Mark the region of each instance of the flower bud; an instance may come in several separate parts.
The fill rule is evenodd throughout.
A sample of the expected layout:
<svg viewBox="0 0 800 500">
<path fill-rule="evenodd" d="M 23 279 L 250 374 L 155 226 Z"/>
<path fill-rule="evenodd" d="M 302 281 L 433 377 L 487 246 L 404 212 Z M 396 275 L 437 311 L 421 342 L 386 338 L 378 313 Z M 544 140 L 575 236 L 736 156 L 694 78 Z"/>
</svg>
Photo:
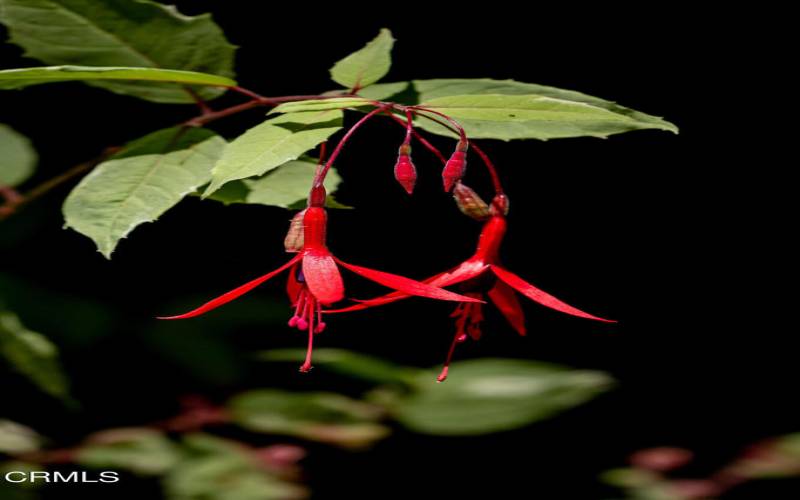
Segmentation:
<svg viewBox="0 0 800 500">
<path fill-rule="evenodd" d="M 498 194 L 493 198 L 490 209 L 490 215 L 507 215 L 509 210 L 509 201 L 508 197 L 504 194 Z"/>
<path fill-rule="evenodd" d="M 411 149 L 410 145 L 404 143 L 399 149 L 399 153 L 397 161 L 394 168 L 394 172 L 395 178 L 402 187 L 406 190 L 409 195 L 413 193 L 417 177 L 416 169 L 410 157 Z"/>
<path fill-rule="evenodd" d="M 476 220 L 481 221 L 487 219 L 490 215 L 490 208 L 472 189 L 460 182 L 457 182 L 453 190 L 453 196 L 460 211 L 464 214 Z"/>
<path fill-rule="evenodd" d="M 291 253 L 298 253 L 303 249 L 304 243 L 304 224 L 303 222 L 305 211 L 303 210 L 294 215 L 290 223 L 290 226 L 284 241 L 285 251 Z"/>
<path fill-rule="evenodd" d="M 463 176 L 466 169 L 466 153 L 468 145 L 460 140 L 456 149 L 447 162 L 443 170 L 442 174 L 445 192 L 449 192 L 458 180 L 459 181 Z"/>
</svg>

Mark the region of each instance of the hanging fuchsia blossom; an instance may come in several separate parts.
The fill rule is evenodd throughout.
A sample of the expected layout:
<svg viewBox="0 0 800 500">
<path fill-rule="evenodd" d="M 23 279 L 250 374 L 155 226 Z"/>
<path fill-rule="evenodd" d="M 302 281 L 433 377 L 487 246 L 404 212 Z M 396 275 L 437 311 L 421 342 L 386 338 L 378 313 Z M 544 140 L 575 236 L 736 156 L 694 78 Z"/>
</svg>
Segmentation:
<svg viewBox="0 0 800 500">
<path fill-rule="evenodd" d="M 497 195 L 489 208 L 471 189 L 458 183 L 454 191 L 457 202 L 464 213 L 485 221 L 474 255 L 451 270 L 426 279 L 424 283 L 437 287 L 458 285 L 461 292 L 474 300 L 470 302 L 465 301 L 458 305 L 452 315 L 455 319 L 456 331 L 443 370 L 436 380 L 443 381 L 447 378 L 450 363 L 456 345 L 470 338 L 477 340 L 481 335 L 481 324 L 484 318 L 482 299 L 488 298 L 521 336 L 526 334 L 524 314 L 516 295 L 518 293 L 546 307 L 571 315 L 603 322 L 615 322 L 585 312 L 567 304 L 524 280 L 501 265 L 499 252 L 507 227 L 506 215 L 509 200 L 502 194 Z M 387 304 L 410 296 L 399 291 L 380 297 L 363 301 L 356 305 L 326 312 L 347 312 Z"/>
<path fill-rule="evenodd" d="M 308 332 L 308 349 L 306 358 L 300 370 L 307 373 L 310 369 L 314 335 L 322 332 L 326 326 L 322 319 L 323 307 L 344 299 L 344 288 L 339 266 L 363 277 L 397 291 L 405 297 L 414 295 L 442 300 L 454 301 L 479 302 L 477 298 L 461 295 L 427 284 L 396 275 L 346 263 L 332 255 L 326 245 L 326 231 L 327 215 L 325 209 L 321 206 L 325 199 L 324 188 L 317 188 L 316 192 L 312 189 L 311 206 L 302 212 L 302 243 L 297 235 L 298 223 L 294 220 L 287 239 L 290 251 L 298 251 L 297 255 L 277 269 L 222 295 L 187 313 L 159 319 L 184 319 L 198 316 L 217 308 L 241 296 L 289 268 L 290 274 L 287 288 L 294 308 L 294 313 L 289 321 L 289 325 Z M 297 245 L 297 250 L 293 249 L 290 245 Z"/>
</svg>

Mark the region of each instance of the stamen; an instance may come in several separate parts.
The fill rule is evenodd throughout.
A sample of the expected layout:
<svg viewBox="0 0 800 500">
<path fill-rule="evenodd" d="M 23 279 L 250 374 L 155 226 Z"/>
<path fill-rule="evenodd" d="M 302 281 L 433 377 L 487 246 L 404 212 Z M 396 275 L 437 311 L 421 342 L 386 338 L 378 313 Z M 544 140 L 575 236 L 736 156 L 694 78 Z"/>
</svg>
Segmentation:
<svg viewBox="0 0 800 500">
<path fill-rule="evenodd" d="M 315 300 L 312 295 L 309 300 L 310 312 L 308 319 L 308 348 L 305 360 L 303 364 L 300 368 L 300 372 L 306 373 L 310 371 L 312 367 L 311 363 L 313 348 L 313 339 L 315 332 L 315 315 L 313 309 L 317 305 Z"/>
<path fill-rule="evenodd" d="M 317 325 L 315 331 L 316 334 L 321 333 L 326 328 L 326 324 L 322 319 L 322 307 L 320 303 L 317 303 L 316 311 L 317 317 Z"/>
<path fill-rule="evenodd" d="M 441 383 L 447 378 L 450 364 L 457 344 L 466 340 L 466 336 L 462 334 L 457 333 L 454 337 L 450 347 L 442 370 L 437 378 L 437 382 Z M 463 336 L 465 338 L 462 340 L 458 340 Z"/>
<path fill-rule="evenodd" d="M 442 382 L 447 378 L 449 370 L 449 366 L 452 360 L 456 345 L 464 342 L 470 337 L 476 340 L 481 337 L 480 323 L 484 320 L 481 303 L 465 303 L 461 302 L 457 306 L 451 315 L 455 320 L 456 331 L 445 361 L 443 368 L 437 379 L 438 382 Z M 469 293 L 464 294 L 470 297 L 477 298 L 483 297 L 480 293 Z"/>
</svg>

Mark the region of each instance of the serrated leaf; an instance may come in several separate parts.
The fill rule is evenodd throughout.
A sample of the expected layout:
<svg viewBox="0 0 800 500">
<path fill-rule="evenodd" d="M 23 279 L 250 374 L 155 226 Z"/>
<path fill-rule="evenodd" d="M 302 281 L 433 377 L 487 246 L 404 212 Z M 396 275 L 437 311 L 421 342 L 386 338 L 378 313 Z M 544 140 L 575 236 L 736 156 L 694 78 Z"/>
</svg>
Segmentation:
<svg viewBox="0 0 800 500">
<path fill-rule="evenodd" d="M 602 137 L 632 130 L 654 128 L 673 130 L 674 126 L 641 122 L 637 119 L 586 103 L 533 95 L 517 95 L 485 94 L 440 97 L 423 102 L 421 106 L 443 113 L 458 121 L 465 129 L 468 135 L 474 138 L 495 138 L 502 139 L 525 138 L 545 139 L 586 136 Z M 421 118 L 420 127 L 441 133 L 442 126 Z"/>
<path fill-rule="evenodd" d="M 269 389 L 263 389 L 246 392 L 232 399 L 227 406 L 234 422 L 250 430 L 296 436 L 311 440 L 329 443 L 347 447 L 361 447 L 388 435 L 388 429 L 374 422 L 381 417 L 381 409 L 373 405 L 351 399 L 339 394 L 319 392 L 295 393 Z"/>
<path fill-rule="evenodd" d="M 378 36 L 361 49 L 339 61 L 330 69 L 331 79 L 349 89 L 362 88 L 376 82 L 388 73 L 391 66 L 391 52 L 394 40 L 390 31 L 384 28 L 380 32 Z"/>
<path fill-rule="evenodd" d="M 189 85 L 222 86 L 233 86 L 237 83 L 230 78 L 203 73 L 188 71 L 150 68 L 120 67 L 59 66 L 58 66 L 0 70 L 0 89 L 15 89 L 33 85 L 68 81 L 105 80 L 120 80 L 166 82 Z"/>
<path fill-rule="evenodd" d="M 316 99 L 283 103 L 271 110 L 269 114 L 288 113 L 294 113 L 331 110 L 350 108 L 354 108 L 373 105 L 369 100 L 361 97 L 338 97 L 336 98 Z"/>
<path fill-rule="evenodd" d="M 575 103 L 583 103 L 630 119 L 636 128 L 613 127 L 609 130 L 598 130 L 590 128 L 586 130 L 564 130 L 562 124 L 554 123 L 551 130 L 542 131 L 543 123 L 499 123 L 474 119 L 461 123 L 471 131 L 471 135 L 476 138 L 494 138 L 506 140 L 531 138 L 544 139 L 555 137 L 571 137 L 583 135 L 602 136 L 634 129 L 659 129 L 678 133 L 675 125 L 660 118 L 633 110 L 609 101 L 574 91 L 548 86 L 505 80 L 479 79 L 433 79 L 412 81 L 416 94 L 406 93 L 412 99 L 405 99 L 405 104 L 415 104 L 450 96 L 477 95 L 535 95 Z M 438 134 L 453 136 L 453 134 L 442 127 L 425 120 L 420 122 L 420 126 Z"/>
<path fill-rule="evenodd" d="M 43 440 L 43 438 L 31 428 L 9 420 L 0 419 L 0 453 L 13 454 L 27 453 L 38 450 Z"/>
<path fill-rule="evenodd" d="M 225 141 L 208 130 L 200 129 L 188 129 L 180 132 L 176 129 L 168 129 L 155 133 L 133 142 L 113 158 L 100 164 L 78 184 L 66 199 L 63 209 L 67 226 L 92 239 L 105 257 L 110 258 L 120 239 L 124 238 L 138 225 L 155 220 L 187 195 L 210 181 L 212 167 L 220 156 L 225 147 Z"/>
<path fill-rule="evenodd" d="M 316 168 L 317 161 L 313 159 L 301 159 L 283 164 L 265 175 L 260 177 L 229 182 L 220 189 L 211 194 L 208 198 L 228 204 L 258 204 L 288 208 L 292 208 L 306 200 Z M 333 194 L 342 180 L 333 168 L 327 174 L 325 185 L 328 191 Z"/>
<path fill-rule="evenodd" d="M 29 139 L 6 125 L 0 123 L 0 186 L 13 187 L 19 185 L 30 177 L 33 173 L 38 159 L 38 155 L 32 146 Z"/>
<path fill-rule="evenodd" d="M 205 198 L 230 181 L 262 175 L 292 160 L 296 159 L 325 140 L 341 128 L 342 114 L 341 110 L 332 110 L 322 113 L 301 113 L 276 117 L 250 129 L 230 143 L 212 170 L 212 181 L 204 194 Z"/>
<path fill-rule="evenodd" d="M 173 443 L 160 431 L 147 428 L 120 428 L 100 432 L 92 435 L 87 444 L 83 446 L 77 451 L 76 458 L 77 463 L 87 467 L 105 469 L 123 469 L 141 475 L 159 475 L 165 473 L 177 464 L 181 457 L 179 448 Z"/>
<path fill-rule="evenodd" d="M 59 361 L 58 350 L 48 339 L 41 334 L 27 329 L 20 321 L 16 315 L 8 311 L 0 311 L 0 355 L 6 359 L 16 371 L 23 375 L 43 391 L 55 397 L 63 399 L 68 398 L 68 380 L 63 372 Z"/>
<path fill-rule="evenodd" d="M 410 429 L 422 433 L 442 435 L 469 435 L 482 434 L 517 428 L 551 416 L 585 402 L 607 389 L 611 383 L 610 377 L 602 372 L 571 370 L 555 365 L 521 360 L 499 359 L 478 359 L 451 364 L 450 376 L 444 383 L 436 384 L 434 372 L 419 374 L 414 381 L 415 391 L 392 404 L 390 410 L 397 420 Z"/>
<path fill-rule="evenodd" d="M 117 1 L 69 0 L 0 0 L 0 18 L 9 29 L 11 42 L 23 47 L 26 55 L 52 65 L 113 66 L 177 69 L 232 77 L 234 46 L 230 45 L 222 32 L 209 15 L 187 16 L 180 14 L 175 8 L 147 0 Z M 174 85 L 145 82 L 111 82 L 89 81 L 91 85 L 102 87 L 115 92 L 158 102 L 181 103 L 193 102 L 192 96 L 183 89 Z M 197 88 L 198 95 L 208 100 L 219 95 L 225 90 L 210 88 Z"/>
</svg>

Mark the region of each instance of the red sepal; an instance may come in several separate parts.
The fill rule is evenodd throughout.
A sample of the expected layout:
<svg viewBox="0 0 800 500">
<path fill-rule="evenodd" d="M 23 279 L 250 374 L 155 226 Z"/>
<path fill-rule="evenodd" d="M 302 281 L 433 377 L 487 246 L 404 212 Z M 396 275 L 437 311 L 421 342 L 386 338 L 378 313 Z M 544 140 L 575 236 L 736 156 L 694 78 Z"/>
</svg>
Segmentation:
<svg viewBox="0 0 800 500">
<path fill-rule="evenodd" d="M 505 283 L 498 280 L 493 287 L 488 293 L 489 298 L 507 320 L 512 327 L 522 336 L 526 336 L 526 331 L 524 313 L 518 299 L 517 299 L 515 290 Z"/>
<path fill-rule="evenodd" d="M 351 271 L 365 278 L 390 288 L 412 295 L 442 300 L 462 302 L 484 302 L 480 300 L 451 292 L 432 285 L 413 280 L 405 277 L 350 264 L 344 262 L 338 259 L 335 259 L 338 264 Z"/>
<path fill-rule="evenodd" d="M 224 294 L 210 301 L 196 309 L 181 315 L 166 317 L 158 317 L 157 319 L 169 320 L 180 319 L 185 319 L 201 315 L 207 312 L 217 308 L 245 294 L 293 265 L 302 258 L 298 255 L 282 266 L 277 269 Z"/>
<path fill-rule="evenodd" d="M 497 277 L 517 291 L 534 301 L 549 308 L 571 315 L 604 322 L 614 323 L 617 321 L 601 318 L 587 313 L 569 305 L 549 294 L 528 283 L 516 275 L 496 265 L 490 265 L 491 269 Z"/>
</svg>

